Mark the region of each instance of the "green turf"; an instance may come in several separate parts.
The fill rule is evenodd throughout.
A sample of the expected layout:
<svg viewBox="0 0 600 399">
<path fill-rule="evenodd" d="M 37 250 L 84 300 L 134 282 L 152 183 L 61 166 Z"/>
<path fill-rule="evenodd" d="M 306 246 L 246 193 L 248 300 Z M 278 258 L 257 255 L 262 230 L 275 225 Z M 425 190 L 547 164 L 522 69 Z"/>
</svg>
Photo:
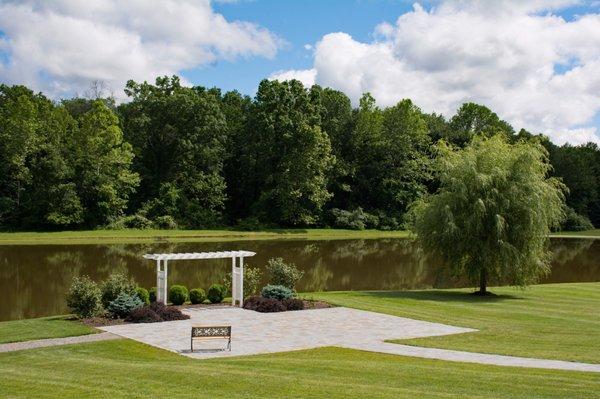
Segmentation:
<svg viewBox="0 0 600 399">
<path fill-rule="evenodd" d="M 216 230 L 131 230 L 102 230 L 51 232 L 32 232 L 0 233 L 0 245 L 53 244 L 94 244 L 119 243 L 170 242 L 227 241 L 239 240 L 314 239 L 385 238 L 401 238 L 408 237 L 409 233 L 405 231 L 355 230 L 331 229 L 278 229 L 258 231 Z"/>
<path fill-rule="evenodd" d="M 151 397 L 202 398 L 346 398 L 351 397 L 370 398 L 600 398 L 598 374 L 501 367 L 446 362 L 331 348 L 226 359 L 194 360 L 127 340 L 118 340 L 0 354 L 0 391 L 3 397 L 22 398 L 147 398 Z"/>
<path fill-rule="evenodd" d="M 450 349 L 531 357 L 600 363 L 600 283 L 572 283 L 533 286 L 525 290 L 503 287 L 490 289 L 498 296 L 483 298 L 471 295 L 469 290 L 436 290 L 393 292 L 337 292 L 306 294 L 307 297 L 326 300 L 334 304 L 417 319 L 473 328 L 481 331 L 471 333 L 398 341 L 414 345 Z"/>
<path fill-rule="evenodd" d="M 76 321 L 67 320 L 65 316 L 57 316 L 55 317 L 50 317 L 31 319 L 10 321 L 0 322 L 0 343 L 6 343 L 48 338 L 55 338 L 89 334 L 98 331 L 94 329 Z"/>
<path fill-rule="evenodd" d="M 551 234 L 552 237 L 581 237 L 585 238 L 590 237 L 596 237 L 600 238 L 600 229 L 597 229 L 593 230 L 582 231 L 570 232 L 559 232 Z"/>
</svg>

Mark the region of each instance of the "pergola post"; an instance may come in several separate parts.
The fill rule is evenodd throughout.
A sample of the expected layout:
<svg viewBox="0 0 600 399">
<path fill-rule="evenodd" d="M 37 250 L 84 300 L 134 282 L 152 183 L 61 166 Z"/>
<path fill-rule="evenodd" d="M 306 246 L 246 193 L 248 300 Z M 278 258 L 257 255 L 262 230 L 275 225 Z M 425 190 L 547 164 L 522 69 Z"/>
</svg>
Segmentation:
<svg viewBox="0 0 600 399">
<path fill-rule="evenodd" d="M 232 259 L 232 305 L 242 307 L 243 305 L 243 258 L 241 255 L 239 258 L 239 262 L 236 262 L 236 258 L 235 255 Z"/>
<path fill-rule="evenodd" d="M 167 304 L 167 260 L 157 259 L 157 290 L 156 294 L 157 296 L 156 300 L 160 303 Z"/>
</svg>

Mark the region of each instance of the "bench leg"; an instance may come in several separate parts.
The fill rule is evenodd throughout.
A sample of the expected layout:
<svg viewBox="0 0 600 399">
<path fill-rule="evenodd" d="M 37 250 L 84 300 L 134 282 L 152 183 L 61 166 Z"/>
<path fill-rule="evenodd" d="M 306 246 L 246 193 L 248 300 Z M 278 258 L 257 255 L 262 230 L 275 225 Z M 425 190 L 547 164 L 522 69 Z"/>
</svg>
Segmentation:
<svg viewBox="0 0 600 399">
<path fill-rule="evenodd" d="M 228 350 L 231 351 L 231 337 L 229 337 L 228 344 Z"/>
<path fill-rule="evenodd" d="M 190 341 L 191 345 L 191 352 L 193 352 L 193 338 L 191 338 L 191 343 Z"/>
</svg>

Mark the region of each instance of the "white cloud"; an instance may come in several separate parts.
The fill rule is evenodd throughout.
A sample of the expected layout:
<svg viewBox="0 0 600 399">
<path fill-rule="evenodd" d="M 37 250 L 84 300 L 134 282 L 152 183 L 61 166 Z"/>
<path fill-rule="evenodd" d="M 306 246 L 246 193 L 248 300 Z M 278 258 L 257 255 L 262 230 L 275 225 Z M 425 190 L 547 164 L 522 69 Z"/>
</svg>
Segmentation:
<svg viewBox="0 0 600 399">
<path fill-rule="evenodd" d="M 297 70 L 277 71 L 270 75 L 269 79 L 271 79 L 283 81 L 295 79 L 303 83 L 304 86 L 309 87 L 315 84 L 316 69 L 309 69 L 307 70 Z"/>
<path fill-rule="evenodd" d="M 523 127 L 534 132 L 543 132 L 558 142 L 600 141 L 592 122 L 595 115 L 600 112 L 600 14 L 589 13 L 568 22 L 551 11 L 573 3 L 569 1 L 506 1 L 482 1 L 439 2 L 429 11 L 417 4 L 411 12 L 401 15 L 395 24 L 384 23 L 375 27 L 373 42 L 361 42 L 342 32 L 326 34 L 315 46 L 313 68 L 309 70 L 281 71 L 275 74 L 278 79 L 313 76 L 316 83 L 336 88 L 348 94 L 355 103 L 363 92 L 370 91 L 381 105 L 391 105 L 403 98 L 411 98 L 427 112 L 436 111 L 450 117 L 463 102 L 473 101 L 487 105 L 517 128 Z"/>
<path fill-rule="evenodd" d="M 253 56 L 274 57 L 282 42 L 276 35 L 258 25 L 242 21 L 228 21 L 221 15 L 213 11 L 208 0 L 164 0 L 136 0 L 120 1 L 116 0 L 60 1 L 27 0 L 23 1 L 4 1 L 0 3 L 0 29 L 6 36 L 0 39 L 0 50 L 8 54 L 8 61 L 3 64 L 0 58 L 0 79 L 5 82 L 26 84 L 55 96 L 68 95 L 73 91 L 82 91 L 94 80 L 103 80 L 120 98 L 126 79 L 153 80 L 157 75 L 172 74 L 222 59 Z"/>
</svg>

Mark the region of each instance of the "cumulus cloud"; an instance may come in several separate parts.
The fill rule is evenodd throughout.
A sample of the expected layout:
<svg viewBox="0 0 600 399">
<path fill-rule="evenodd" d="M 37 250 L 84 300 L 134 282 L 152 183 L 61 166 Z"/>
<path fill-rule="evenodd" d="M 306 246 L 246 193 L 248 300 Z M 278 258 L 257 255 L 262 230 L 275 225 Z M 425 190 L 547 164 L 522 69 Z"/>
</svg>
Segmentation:
<svg viewBox="0 0 600 399">
<path fill-rule="evenodd" d="M 126 1 L 108 0 L 71 1 L 59 0 L 50 2 L 41 0 L 1 1 L 0 6 L 0 29 L 5 37 L 0 36 L 0 49 L 7 57 L 0 57 L 0 79 L 5 82 L 26 84 L 57 97 L 83 90 L 94 80 L 103 80 L 120 98 L 126 79 L 153 80 L 157 75 L 172 74 L 222 59 L 253 56 L 274 57 L 283 41 L 266 29 L 252 23 L 241 21 L 228 21 L 221 15 L 213 11 L 209 0 L 130 0 Z"/>
<path fill-rule="evenodd" d="M 391 105 L 403 98 L 411 98 L 427 112 L 436 111 L 450 117 L 463 102 L 473 101 L 487 105 L 517 128 L 523 127 L 534 132 L 543 132 L 558 142 L 578 143 L 588 141 L 600 142 L 597 129 L 592 122 L 600 110 L 600 14 L 591 12 L 571 20 L 562 19 L 555 11 L 573 2 L 560 0 L 506 1 L 458 1 L 438 2 L 428 10 L 415 3 L 413 10 L 400 16 L 394 24 L 383 23 L 374 28 L 373 42 L 361 42 L 342 32 L 326 34 L 315 46 L 313 68 L 309 70 L 281 71 L 272 76 L 279 79 L 297 77 L 342 90 L 356 103 L 362 93 L 370 91 L 381 105 Z"/>
<path fill-rule="evenodd" d="M 308 69 L 306 70 L 295 70 L 277 71 L 270 75 L 269 79 L 273 79 L 283 81 L 295 79 L 303 83 L 303 85 L 308 87 L 315 84 L 315 78 L 317 73 L 316 69 Z"/>
</svg>

